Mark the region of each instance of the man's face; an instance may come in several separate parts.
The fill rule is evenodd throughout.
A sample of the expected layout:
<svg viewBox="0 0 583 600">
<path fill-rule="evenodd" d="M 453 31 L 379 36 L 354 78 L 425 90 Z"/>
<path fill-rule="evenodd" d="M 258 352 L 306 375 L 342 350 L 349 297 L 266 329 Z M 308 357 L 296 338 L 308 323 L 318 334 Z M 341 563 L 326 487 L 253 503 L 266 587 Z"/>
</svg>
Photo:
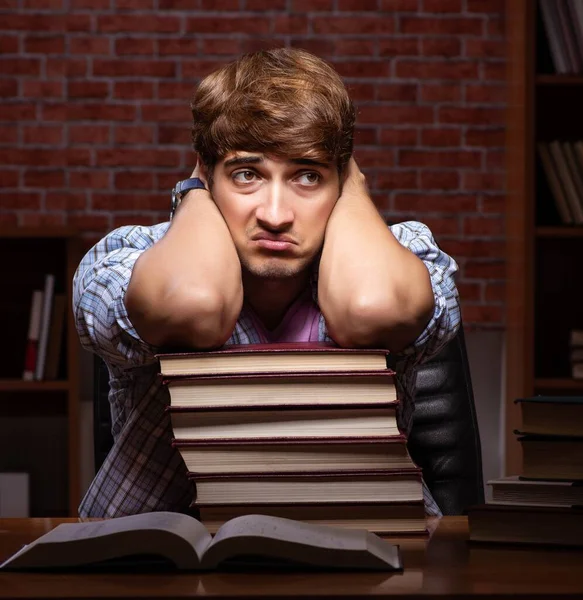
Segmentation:
<svg viewBox="0 0 583 600">
<path fill-rule="evenodd" d="M 309 267 L 322 247 L 326 225 L 339 195 L 339 176 L 335 165 L 317 163 L 308 160 L 296 161 L 281 159 L 259 153 L 237 151 L 230 153 L 216 164 L 213 175 L 212 195 L 228 226 L 243 268 L 251 275 L 259 278 L 278 279 L 297 276 Z"/>
</svg>

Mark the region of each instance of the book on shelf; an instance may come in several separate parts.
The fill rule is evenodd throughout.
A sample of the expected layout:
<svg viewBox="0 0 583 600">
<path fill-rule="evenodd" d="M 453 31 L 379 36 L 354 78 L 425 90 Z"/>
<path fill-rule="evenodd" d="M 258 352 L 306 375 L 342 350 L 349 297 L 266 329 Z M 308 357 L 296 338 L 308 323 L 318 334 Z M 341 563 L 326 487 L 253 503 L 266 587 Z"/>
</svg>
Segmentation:
<svg viewBox="0 0 583 600">
<path fill-rule="evenodd" d="M 34 380 L 36 368 L 36 364 L 38 355 L 38 347 L 40 330 L 43 299 L 43 290 L 34 290 L 32 294 L 26 345 L 23 375 L 23 380 L 28 381 Z"/>
<path fill-rule="evenodd" d="M 237 473 L 249 473 L 261 471 L 266 473 L 277 472 L 353 471 L 361 469 L 379 470 L 390 469 L 407 469 L 416 467 L 408 451 L 405 437 L 400 435 L 380 438 L 333 438 L 309 440 L 301 439 L 241 440 L 222 440 L 174 441 L 173 445 L 178 449 L 189 471 L 203 474 L 228 472 Z"/>
<path fill-rule="evenodd" d="M 21 549 L 1 565 L 0 569 L 9 570 L 72 568 L 91 565 L 102 569 L 125 568 L 139 564 L 139 557 L 154 564 L 156 560 L 180 570 L 209 571 L 239 564 L 240 568 L 250 564 L 257 566 L 274 564 L 325 569 L 393 571 L 403 569 L 399 547 L 363 529 L 355 530 L 319 525 L 265 515 L 250 514 L 238 517 L 224 524 L 213 537 L 199 521 L 188 515 L 168 512 L 151 512 L 96 521 L 62 524 Z"/>
<path fill-rule="evenodd" d="M 541 395 L 532 397 L 515 399 L 515 403 L 520 404 L 522 426 L 521 431 L 528 434 L 563 435 L 568 436 L 583 436 L 583 396 L 546 396 Z"/>
<path fill-rule="evenodd" d="M 210 375 L 244 373 L 256 373 L 325 371 L 329 372 L 340 371 L 386 371 L 388 351 L 380 349 L 342 348 L 328 342 L 299 342 L 295 343 L 231 345 L 218 350 L 202 352 L 179 352 L 158 354 L 161 377 L 166 378 L 178 375 Z"/>
<path fill-rule="evenodd" d="M 569 343 L 572 348 L 576 348 L 578 347 L 583 348 L 583 330 L 577 329 L 571 329 L 569 336 Z"/>
<path fill-rule="evenodd" d="M 58 293 L 54 295 L 48 337 L 44 379 L 49 380 L 54 380 L 58 378 L 59 363 L 61 358 L 65 325 L 67 299 L 65 294 Z"/>
<path fill-rule="evenodd" d="M 558 14 L 560 27 L 560 35 L 559 42 L 563 45 L 568 61 L 570 73 L 580 73 L 583 67 L 580 49 L 577 45 L 577 41 L 573 26 L 572 17 L 568 6 L 571 0 L 565 0 L 561 2 L 555 2 Z M 581 0 L 574 0 L 578 2 Z"/>
<path fill-rule="evenodd" d="M 565 74 L 572 71 L 572 67 L 570 63 L 566 48 L 562 42 L 561 20 L 559 16 L 559 8 L 556 0 L 539 0 L 538 4 L 548 42 L 552 60 L 556 72 L 560 74 Z"/>
<path fill-rule="evenodd" d="M 501 478 L 487 481 L 492 491 L 492 500 L 496 503 L 505 503 L 523 505 L 545 505 L 568 506 L 578 505 L 583 506 L 583 481 L 559 481 L 528 479 L 522 476 L 509 476 Z"/>
<path fill-rule="evenodd" d="M 578 546 L 583 546 L 583 507 L 571 507 L 516 505 L 492 503 L 468 507 L 469 539 L 473 542 L 484 542 Z"/>
<path fill-rule="evenodd" d="M 294 406 L 242 407 L 221 408 L 209 407 L 191 410 L 169 407 L 174 440 L 178 441 L 207 439 L 242 440 L 255 439 L 302 438 L 375 437 L 399 435 L 396 414 L 396 403 L 387 403 L 382 407 L 377 404 L 360 406 L 356 408 L 345 405 L 330 405 L 325 408 L 318 406 L 303 406 L 299 408 Z"/>
<path fill-rule="evenodd" d="M 555 140 L 547 144 L 553 158 L 558 177 L 561 182 L 569 208 L 575 224 L 579 225 L 583 223 L 583 204 L 580 198 L 562 146 L 561 141 Z"/>
<path fill-rule="evenodd" d="M 203 504 L 289 504 L 334 503 L 338 502 L 351 503 L 380 503 L 423 502 L 423 490 L 420 468 L 399 470 L 313 473 L 254 473 L 188 474 L 196 484 L 196 505 Z"/>
<path fill-rule="evenodd" d="M 50 322 L 54 295 L 55 277 L 53 274 L 45 274 L 45 283 L 43 291 L 43 303 L 42 308 L 37 358 L 35 370 L 35 380 L 44 380 Z"/>
<path fill-rule="evenodd" d="M 565 480 L 569 481 L 583 479 L 583 436 L 576 437 L 544 435 L 522 435 L 521 431 L 517 431 L 518 439 L 522 446 L 523 462 L 522 475 L 529 478 L 533 478 L 553 480 Z"/>
<path fill-rule="evenodd" d="M 563 224 L 572 224 L 574 220 L 562 183 L 557 174 L 553 158 L 547 144 L 539 141 L 536 146 L 551 193 L 561 220 Z"/>
<path fill-rule="evenodd" d="M 382 404 L 397 400 L 397 394 L 394 382 L 394 372 L 390 370 L 376 372 L 352 372 L 330 373 L 325 372 L 297 373 L 245 374 L 217 376 L 176 377 L 165 380 L 170 397 L 170 402 L 173 407 L 195 408 L 208 406 L 227 407 L 234 404 L 247 407 L 277 405 L 318 405 L 345 404 L 356 405 L 377 403 Z"/>
<path fill-rule="evenodd" d="M 355 529 L 364 529 L 385 535 L 419 535 L 427 533 L 427 523 L 423 501 L 397 504 L 363 503 L 353 504 L 347 503 L 289 504 L 225 505 L 197 505 L 201 520 L 212 534 L 224 523 L 234 518 L 248 514 L 264 514 L 282 517 L 309 523 Z"/>
</svg>

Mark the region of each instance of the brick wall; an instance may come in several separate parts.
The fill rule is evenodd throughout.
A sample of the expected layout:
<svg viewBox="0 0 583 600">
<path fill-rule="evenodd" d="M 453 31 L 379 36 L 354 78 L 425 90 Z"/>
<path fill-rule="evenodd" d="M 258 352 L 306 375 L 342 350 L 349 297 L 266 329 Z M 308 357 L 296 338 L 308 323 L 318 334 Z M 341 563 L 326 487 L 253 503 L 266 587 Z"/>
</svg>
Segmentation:
<svg viewBox="0 0 583 600">
<path fill-rule="evenodd" d="M 504 0 L 0 0 L 0 226 L 69 224 L 79 228 L 89 243 L 119 225 L 133 223 L 151 224 L 167 219 L 170 189 L 177 179 L 190 175 L 193 160 L 189 136 L 189 98 L 200 78 L 240 53 L 274 45 L 297 45 L 328 59 L 345 79 L 358 106 L 356 158 L 367 176 L 376 204 L 390 222 L 414 218 L 429 224 L 441 244 L 461 264 L 459 282 L 466 326 L 496 328 L 503 326 L 504 230 L 503 160 L 505 95 Z"/>
</svg>

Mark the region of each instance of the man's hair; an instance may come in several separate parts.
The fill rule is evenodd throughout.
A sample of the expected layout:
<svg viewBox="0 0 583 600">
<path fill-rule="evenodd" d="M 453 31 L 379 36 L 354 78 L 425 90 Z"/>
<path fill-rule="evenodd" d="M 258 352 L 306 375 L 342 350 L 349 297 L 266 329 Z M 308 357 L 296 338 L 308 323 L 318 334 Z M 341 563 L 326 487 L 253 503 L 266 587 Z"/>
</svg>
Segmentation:
<svg viewBox="0 0 583 600">
<path fill-rule="evenodd" d="M 352 154 L 355 114 L 352 102 L 340 77 L 332 67 L 319 58 L 303 50 L 288 48 L 277 48 L 244 55 L 209 75 L 201 82 L 191 103 L 193 118 L 192 138 L 194 148 L 203 164 L 212 171 L 217 162 L 230 152 L 238 150 L 268 154 L 287 159 L 306 158 L 335 165 L 342 174 Z"/>
</svg>

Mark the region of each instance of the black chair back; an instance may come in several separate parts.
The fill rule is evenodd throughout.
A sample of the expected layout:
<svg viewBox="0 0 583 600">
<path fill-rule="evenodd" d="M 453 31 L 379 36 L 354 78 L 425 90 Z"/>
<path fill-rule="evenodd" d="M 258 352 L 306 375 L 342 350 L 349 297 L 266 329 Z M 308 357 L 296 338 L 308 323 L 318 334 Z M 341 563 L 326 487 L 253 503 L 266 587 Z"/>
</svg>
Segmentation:
<svg viewBox="0 0 583 600">
<path fill-rule="evenodd" d="M 484 501 L 480 439 L 463 328 L 459 328 L 459 332 L 437 356 L 418 367 L 416 386 L 416 406 L 413 418 L 413 426 L 407 443 L 413 460 L 422 468 L 425 480 L 436 501 L 445 515 L 462 514 L 467 507 Z M 105 363 L 96 356 L 95 361 L 94 432 L 95 467 L 97 472 L 113 444 L 110 407 L 108 402 L 109 376 Z"/>
</svg>

